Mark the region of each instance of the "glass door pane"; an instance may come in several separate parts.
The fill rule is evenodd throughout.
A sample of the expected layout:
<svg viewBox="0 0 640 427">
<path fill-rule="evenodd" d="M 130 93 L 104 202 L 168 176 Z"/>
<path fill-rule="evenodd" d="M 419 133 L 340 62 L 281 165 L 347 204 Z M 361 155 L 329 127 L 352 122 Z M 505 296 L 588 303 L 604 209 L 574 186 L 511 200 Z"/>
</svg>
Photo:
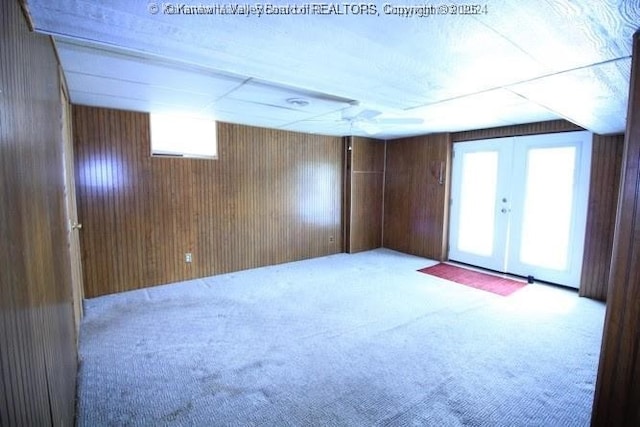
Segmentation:
<svg viewBox="0 0 640 427">
<path fill-rule="evenodd" d="M 498 169 L 498 152 L 494 151 L 463 154 L 460 197 L 459 230 L 457 241 L 457 246 L 459 250 L 482 256 L 491 256 L 494 249 L 495 211 Z"/>
<path fill-rule="evenodd" d="M 581 272 L 588 198 L 591 155 L 591 133 L 582 131 L 545 135 L 519 137 L 514 144 L 513 167 L 514 172 L 512 180 L 514 187 L 511 217 L 511 229 L 507 257 L 507 271 L 518 275 L 533 276 L 540 280 L 579 288 Z"/>
<path fill-rule="evenodd" d="M 527 167 L 525 181 L 525 191 L 522 227 L 522 237 L 519 250 L 519 259 L 523 263 L 561 271 L 567 269 L 569 260 L 571 225 L 574 196 L 576 147 L 558 147 L 556 148 L 538 148 L 529 150 L 527 154 Z"/>
<path fill-rule="evenodd" d="M 503 271 L 505 265 L 505 250 L 509 217 L 505 208 L 505 202 L 509 196 L 510 181 L 509 177 L 512 146 L 508 140 L 492 140 L 458 143 L 454 145 L 453 171 L 450 220 L 449 259 L 495 270 Z"/>
<path fill-rule="evenodd" d="M 451 194 L 449 259 L 494 270 L 525 276 L 533 276 L 539 280 L 575 287 L 579 286 L 582 266 L 588 197 L 592 133 L 581 131 L 456 143 L 454 147 Z"/>
</svg>

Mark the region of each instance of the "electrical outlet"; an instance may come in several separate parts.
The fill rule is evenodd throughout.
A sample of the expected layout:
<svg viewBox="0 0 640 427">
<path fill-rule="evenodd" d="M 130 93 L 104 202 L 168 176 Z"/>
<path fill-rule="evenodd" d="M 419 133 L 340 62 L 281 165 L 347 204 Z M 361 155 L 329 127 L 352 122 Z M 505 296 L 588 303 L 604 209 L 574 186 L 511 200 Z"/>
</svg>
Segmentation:
<svg viewBox="0 0 640 427">
<path fill-rule="evenodd" d="M 185 253 L 185 262 L 187 263 L 191 263 L 192 261 L 192 253 Z"/>
<path fill-rule="evenodd" d="M 334 236 L 329 236 L 329 243 L 334 243 L 335 239 Z"/>
</svg>

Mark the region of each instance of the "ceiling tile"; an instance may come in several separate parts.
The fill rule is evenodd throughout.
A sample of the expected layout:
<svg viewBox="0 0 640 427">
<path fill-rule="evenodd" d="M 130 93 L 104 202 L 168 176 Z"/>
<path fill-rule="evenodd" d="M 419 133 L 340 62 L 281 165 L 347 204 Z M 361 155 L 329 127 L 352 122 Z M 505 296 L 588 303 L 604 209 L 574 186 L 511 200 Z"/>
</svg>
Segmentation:
<svg viewBox="0 0 640 427">
<path fill-rule="evenodd" d="M 70 90 L 70 96 L 74 105 L 83 105 L 97 107 L 117 109 L 130 111 L 143 112 L 150 112 L 156 107 L 146 100 L 141 100 L 103 95 L 72 90 Z"/>
<path fill-rule="evenodd" d="M 351 100 L 328 96 L 313 92 L 296 90 L 255 81 L 250 81 L 226 95 L 225 99 L 230 99 L 242 101 L 249 103 L 254 103 L 264 107 L 272 106 L 277 109 L 281 109 L 298 111 L 307 115 L 314 115 L 321 114 L 349 107 Z M 299 105 L 296 101 L 308 102 L 308 105 Z"/>
<path fill-rule="evenodd" d="M 84 46 L 58 39 L 56 46 L 64 71 L 68 73 L 77 73 L 108 78 L 125 82 L 139 83 L 162 90 L 167 89 L 194 93 L 200 95 L 206 95 L 213 99 L 217 98 L 240 86 L 243 82 L 242 78 L 227 76 L 214 73 L 208 70 L 186 65 L 179 66 L 156 58 L 100 48 Z"/>
<path fill-rule="evenodd" d="M 322 122 L 321 126 L 318 123 L 311 121 L 306 122 L 299 122 L 292 125 L 286 125 L 281 127 L 281 129 L 299 132 L 308 133 L 327 135 L 349 135 L 366 136 L 367 134 L 363 131 L 353 128 L 350 124 L 345 122 L 335 121 L 331 123 Z"/>
<path fill-rule="evenodd" d="M 164 111 L 188 111 L 195 113 L 203 109 L 212 102 L 211 96 L 206 94 L 200 94 L 161 87 L 156 87 L 146 84 L 71 72 L 66 72 L 66 79 L 74 95 L 79 93 L 142 101 L 156 110 L 160 108 Z M 72 96 L 70 100 L 74 103 L 80 102 Z"/>
<path fill-rule="evenodd" d="M 605 134 L 625 132 L 626 116 L 631 60 L 626 58 L 616 61 L 549 76 L 532 81 L 508 87 L 513 92 L 545 107 L 572 122 L 582 126 L 596 133 Z"/>
<path fill-rule="evenodd" d="M 255 102 L 246 101 L 228 98 L 225 98 L 209 106 L 206 111 L 211 112 L 214 116 L 219 117 L 226 115 L 232 114 L 236 116 L 246 116 L 258 120 L 270 120 L 279 124 L 278 126 L 292 122 L 307 119 L 313 117 L 313 115 L 305 112 L 283 107 L 268 107 Z"/>
<path fill-rule="evenodd" d="M 558 115 L 540 106 L 504 89 L 496 89 L 443 102 L 411 110 L 416 117 L 422 117 L 430 132 L 453 131 L 458 131 L 506 125 L 531 121 L 546 121 L 560 118 Z"/>
<path fill-rule="evenodd" d="M 537 62 L 553 71 L 561 71 L 631 55 L 631 41 L 640 21 L 640 9 L 637 0 L 610 0 L 588 1 L 564 0 L 521 1 L 503 0 L 493 0 L 488 3 L 490 9 L 487 14 L 478 16 L 478 20 L 508 40 Z"/>
<path fill-rule="evenodd" d="M 133 109 L 169 106 L 213 114 L 233 122 L 312 132 L 342 134 L 361 132 L 337 113 L 353 100 L 384 115 L 410 118 L 419 112 L 425 120 L 422 124 L 370 120 L 369 131 L 375 127 L 378 135 L 399 136 L 439 131 L 451 131 L 537 121 L 564 117 L 594 132 L 617 132 L 624 129 L 631 37 L 640 21 L 640 6 L 636 0 L 487 0 L 481 4 L 480 14 L 453 13 L 456 2 L 448 6 L 447 14 L 407 17 L 397 13 L 401 5 L 378 1 L 366 3 L 373 14 L 313 15 L 198 15 L 167 13 L 178 3 L 120 0 L 28 0 L 27 6 L 36 31 L 54 36 L 73 102 Z M 313 102 L 303 109 L 286 103 L 288 97 L 311 97 Z M 432 11 L 429 4 L 416 4 L 413 12 Z M 344 10 L 347 4 L 335 4 Z M 284 6 L 280 1 L 270 6 Z"/>
</svg>

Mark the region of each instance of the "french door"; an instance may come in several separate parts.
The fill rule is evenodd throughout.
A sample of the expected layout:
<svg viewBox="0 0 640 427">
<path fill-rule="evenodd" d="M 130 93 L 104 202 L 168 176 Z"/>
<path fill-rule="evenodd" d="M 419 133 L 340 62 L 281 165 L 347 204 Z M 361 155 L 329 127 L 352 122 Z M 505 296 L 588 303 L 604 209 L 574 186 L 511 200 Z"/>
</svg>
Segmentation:
<svg viewBox="0 0 640 427">
<path fill-rule="evenodd" d="M 458 143 L 454 144 L 450 234 L 449 243 L 449 259 L 499 271 L 525 276 L 533 276 L 537 279 L 578 288 L 582 266 L 591 156 L 591 133 L 585 131 L 506 138 Z"/>
</svg>

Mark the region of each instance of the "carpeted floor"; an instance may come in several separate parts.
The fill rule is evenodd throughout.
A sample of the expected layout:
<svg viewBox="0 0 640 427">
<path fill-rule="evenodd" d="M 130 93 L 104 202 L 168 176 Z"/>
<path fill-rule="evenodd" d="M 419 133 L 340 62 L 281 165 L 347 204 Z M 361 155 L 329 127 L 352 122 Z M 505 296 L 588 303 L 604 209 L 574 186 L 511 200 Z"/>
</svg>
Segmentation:
<svg viewBox="0 0 640 427">
<path fill-rule="evenodd" d="M 578 297 L 576 291 L 534 284 L 506 297 L 463 286 L 452 286 L 444 280 L 415 271 L 430 264 L 428 260 L 382 249 L 353 255 L 342 254 L 86 300 L 81 332 L 78 389 L 78 425 L 83 426 L 119 425 L 324 426 L 588 426 L 604 316 L 604 304 Z"/>
</svg>

